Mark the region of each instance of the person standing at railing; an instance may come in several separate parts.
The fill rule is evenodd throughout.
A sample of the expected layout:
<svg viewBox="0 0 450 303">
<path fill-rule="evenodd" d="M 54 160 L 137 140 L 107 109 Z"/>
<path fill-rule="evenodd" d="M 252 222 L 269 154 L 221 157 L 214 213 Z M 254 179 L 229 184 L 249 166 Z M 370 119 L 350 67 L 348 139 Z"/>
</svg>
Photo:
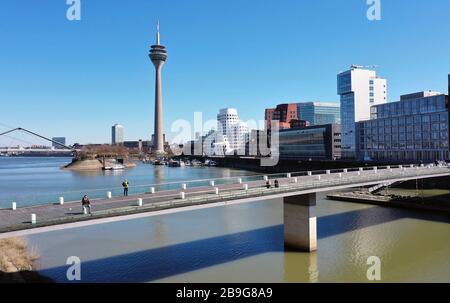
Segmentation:
<svg viewBox="0 0 450 303">
<path fill-rule="evenodd" d="M 87 214 L 91 214 L 91 208 L 90 201 L 87 195 L 83 195 L 85 196 L 83 197 L 81 202 L 82 202 L 83 211 L 85 215 Z"/>
<path fill-rule="evenodd" d="M 124 191 L 124 196 L 128 196 L 128 192 L 129 184 L 128 180 L 124 180 L 122 184 Z"/>
</svg>

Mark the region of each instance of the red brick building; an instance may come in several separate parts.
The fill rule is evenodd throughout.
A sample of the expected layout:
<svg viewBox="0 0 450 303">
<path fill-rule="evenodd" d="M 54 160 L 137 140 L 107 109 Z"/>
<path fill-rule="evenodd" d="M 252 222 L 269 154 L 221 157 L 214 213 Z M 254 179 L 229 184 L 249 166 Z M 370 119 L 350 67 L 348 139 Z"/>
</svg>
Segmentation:
<svg viewBox="0 0 450 303">
<path fill-rule="evenodd" d="M 265 119 L 266 129 L 271 129 L 271 121 L 279 121 L 279 129 L 287 129 L 291 128 L 291 124 L 290 124 L 292 120 L 298 120 L 298 116 L 297 105 L 298 104 L 294 103 L 289 104 L 279 104 L 276 108 L 272 109 L 265 109 Z"/>
<path fill-rule="evenodd" d="M 294 119 L 290 121 L 290 128 L 294 129 L 295 128 L 300 128 L 309 127 L 310 125 L 309 121 L 304 120 L 300 120 Z"/>
</svg>

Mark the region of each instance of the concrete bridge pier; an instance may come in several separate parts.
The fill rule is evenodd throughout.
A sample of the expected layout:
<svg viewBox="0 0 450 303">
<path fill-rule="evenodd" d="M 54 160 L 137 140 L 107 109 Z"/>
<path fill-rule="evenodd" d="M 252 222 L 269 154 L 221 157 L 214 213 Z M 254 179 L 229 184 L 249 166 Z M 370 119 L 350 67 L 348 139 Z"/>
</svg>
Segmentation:
<svg viewBox="0 0 450 303">
<path fill-rule="evenodd" d="M 309 252 L 316 251 L 317 249 L 317 230 L 316 201 L 316 193 L 307 194 L 285 197 L 283 198 L 284 210 L 284 237 L 285 245 L 291 248 Z"/>
</svg>

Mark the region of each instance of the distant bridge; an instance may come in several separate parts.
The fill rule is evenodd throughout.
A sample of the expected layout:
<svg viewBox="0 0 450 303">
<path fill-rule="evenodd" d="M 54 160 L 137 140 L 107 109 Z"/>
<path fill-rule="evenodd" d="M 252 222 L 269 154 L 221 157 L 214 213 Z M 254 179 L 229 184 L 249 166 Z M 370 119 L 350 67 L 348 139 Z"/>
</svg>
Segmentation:
<svg viewBox="0 0 450 303">
<path fill-rule="evenodd" d="M 359 187 L 439 177 L 450 176 L 450 168 L 446 166 L 424 165 L 416 165 L 400 166 L 371 167 L 334 170 L 330 171 L 289 173 L 269 176 L 260 176 L 258 180 L 244 183 L 242 177 L 232 178 L 232 184 L 216 184 L 217 179 L 194 181 L 205 185 L 189 188 L 186 183 L 180 183 L 179 189 L 156 191 L 155 187 L 149 188 L 149 193 L 125 197 L 112 197 L 111 192 L 104 192 L 106 198 L 92 201 L 93 215 L 83 215 L 80 201 L 64 203 L 63 196 L 59 204 L 43 205 L 20 208 L 13 204 L 11 209 L 0 210 L 0 238 L 15 236 L 21 236 L 41 232 L 144 217 L 176 212 L 190 211 L 203 208 L 229 205 L 278 198 L 283 198 L 284 216 L 285 243 L 301 250 L 314 251 L 317 247 L 316 215 L 315 211 L 316 203 L 316 193 Z M 270 179 L 274 185 L 274 179 L 279 180 L 279 187 L 266 188 L 266 182 Z"/>
<path fill-rule="evenodd" d="M 22 131 L 29 134 L 52 143 L 62 149 L 56 149 L 57 152 L 70 151 L 76 151 L 71 147 L 41 135 L 29 130 L 19 127 L 18 127 L 2 133 L 0 133 L 0 137 L 5 136 L 11 133 L 16 132 Z M 0 149 L 0 153 L 7 153 L 38 152 L 54 152 L 54 150 L 50 149 L 36 149 L 16 148 L 18 149 L 10 148 L 2 148 L 4 149 Z"/>
<path fill-rule="evenodd" d="M 9 153 L 14 153 L 18 154 L 23 153 L 66 153 L 70 154 L 74 152 L 74 150 L 60 149 L 34 149 L 14 148 L 0 148 L 0 153 L 8 154 Z"/>
</svg>

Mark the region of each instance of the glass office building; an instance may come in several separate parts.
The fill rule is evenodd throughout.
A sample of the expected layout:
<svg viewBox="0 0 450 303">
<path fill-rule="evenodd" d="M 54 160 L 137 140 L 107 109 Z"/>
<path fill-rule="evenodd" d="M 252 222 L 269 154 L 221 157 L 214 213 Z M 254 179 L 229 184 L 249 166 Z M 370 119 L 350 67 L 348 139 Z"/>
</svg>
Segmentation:
<svg viewBox="0 0 450 303">
<path fill-rule="evenodd" d="M 401 101 L 379 105 L 371 107 L 371 120 L 357 123 L 358 153 L 359 157 L 366 160 L 370 159 L 375 160 L 404 162 L 413 161 L 424 161 L 449 160 L 449 120 L 448 95 L 431 92 L 424 92 L 401 96 Z"/>
<path fill-rule="evenodd" d="M 114 124 L 116 125 L 112 126 L 111 133 L 112 140 L 111 141 L 112 145 L 118 145 L 123 144 L 124 140 L 124 128 L 123 126 L 119 124 Z"/>
<path fill-rule="evenodd" d="M 295 129 L 281 130 L 279 133 L 279 154 L 281 159 L 316 159 L 331 160 L 341 158 L 341 129 L 339 124 L 329 124 L 325 125 L 313 126 Z"/>
<path fill-rule="evenodd" d="M 302 120 L 309 121 L 311 126 L 316 125 L 332 124 L 336 123 L 340 124 L 341 118 L 340 106 L 338 103 L 318 102 L 306 102 L 297 104 L 298 110 L 297 109 L 299 119 Z"/>
<path fill-rule="evenodd" d="M 352 65 L 349 71 L 338 74 L 337 79 L 337 90 L 340 97 L 342 133 L 342 158 L 353 159 L 356 157 L 356 135 L 355 122 L 366 120 L 370 119 L 370 107 L 376 105 L 387 103 L 387 80 L 377 76 L 376 72 L 359 66 Z"/>
</svg>

